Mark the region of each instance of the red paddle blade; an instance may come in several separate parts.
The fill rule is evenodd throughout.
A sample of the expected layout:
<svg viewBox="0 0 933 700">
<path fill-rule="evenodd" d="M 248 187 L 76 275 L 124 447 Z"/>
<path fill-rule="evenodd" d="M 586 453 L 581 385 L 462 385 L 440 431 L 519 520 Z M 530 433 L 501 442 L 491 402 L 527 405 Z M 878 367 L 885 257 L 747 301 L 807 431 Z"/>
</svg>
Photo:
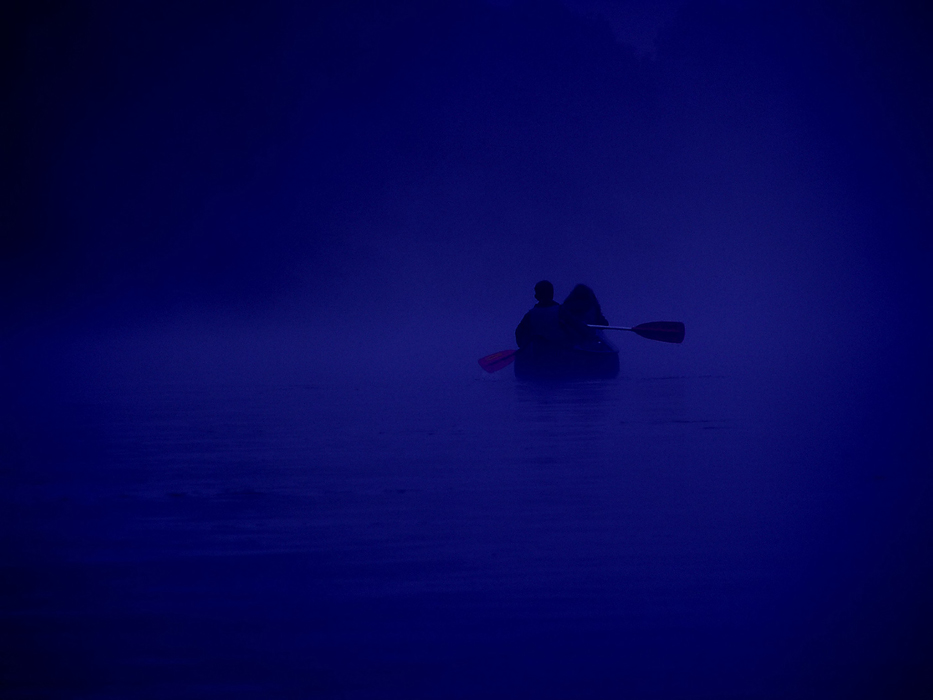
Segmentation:
<svg viewBox="0 0 933 700">
<path fill-rule="evenodd" d="M 514 361 L 517 350 L 503 350 L 479 359 L 478 361 L 480 365 L 486 372 L 493 373 L 506 367 Z"/>
<path fill-rule="evenodd" d="M 635 333 L 642 337 L 654 340 L 672 343 L 680 343 L 684 340 L 685 332 L 685 327 L 683 323 L 679 322 L 660 321 L 641 324 L 632 328 Z"/>
</svg>

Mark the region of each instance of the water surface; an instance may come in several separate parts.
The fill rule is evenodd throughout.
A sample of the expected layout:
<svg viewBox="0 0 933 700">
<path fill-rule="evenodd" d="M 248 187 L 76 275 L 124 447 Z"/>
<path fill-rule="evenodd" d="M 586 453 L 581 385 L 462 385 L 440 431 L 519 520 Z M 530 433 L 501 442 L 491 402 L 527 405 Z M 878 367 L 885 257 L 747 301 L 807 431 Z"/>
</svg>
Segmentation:
<svg viewBox="0 0 933 700">
<path fill-rule="evenodd" d="M 776 391 L 765 382 L 727 375 L 635 378 L 566 384 L 529 384 L 476 371 L 442 379 L 377 381 L 293 376 L 259 380 L 155 378 L 80 382 L 53 406 L 23 399 L 12 421 L 16 447 L 2 476 L 7 548 L 5 625 L 10 631 L 3 670 L 8 697 L 559 698 L 851 697 L 894 684 L 919 665 L 916 620 L 925 614 L 917 571 L 930 559 L 917 550 L 921 479 L 909 458 L 897 463 L 862 433 L 863 418 L 830 392 Z"/>
</svg>

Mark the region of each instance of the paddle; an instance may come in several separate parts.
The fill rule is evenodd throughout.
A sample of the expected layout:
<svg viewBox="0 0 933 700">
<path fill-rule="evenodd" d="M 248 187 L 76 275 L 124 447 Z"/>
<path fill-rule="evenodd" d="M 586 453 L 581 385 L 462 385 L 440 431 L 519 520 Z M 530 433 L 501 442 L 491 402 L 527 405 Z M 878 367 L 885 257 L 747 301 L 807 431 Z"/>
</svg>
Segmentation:
<svg viewBox="0 0 933 700">
<path fill-rule="evenodd" d="M 517 350 L 503 350 L 479 359 L 478 361 L 481 367 L 489 373 L 493 373 L 506 367 L 514 361 Z"/>
<path fill-rule="evenodd" d="M 642 324 L 632 327 L 605 326 L 589 324 L 587 325 L 592 328 L 604 330 L 618 330 L 631 331 L 644 338 L 672 343 L 680 343 L 684 340 L 685 328 L 682 322 L 659 321 Z M 489 373 L 494 373 L 510 365 L 515 359 L 517 350 L 505 350 L 483 357 L 478 360 L 481 367 Z"/>
<path fill-rule="evenodd" d="M 588 324 L 589 327 L 605 330 L 621 330 L 634 332 L 640 336 L 649 339 L 672 343 L 682 343 L 685 333 L 685 328 L 683 322 L 658 321 L 641 324 L 634 327 L 625 327 L 605 326 Z"/>
</svg>

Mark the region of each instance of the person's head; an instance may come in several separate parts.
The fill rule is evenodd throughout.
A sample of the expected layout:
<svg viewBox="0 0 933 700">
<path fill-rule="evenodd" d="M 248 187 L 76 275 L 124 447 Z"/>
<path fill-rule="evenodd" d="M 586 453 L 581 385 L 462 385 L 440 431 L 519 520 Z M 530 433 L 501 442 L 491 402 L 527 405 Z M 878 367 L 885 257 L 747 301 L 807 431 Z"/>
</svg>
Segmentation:
<svg viewBox="0 0 933 700">
<path fill-rule="evenodd" d="M 540 302 L 544 303 L 553 301 L 554 289 L 552 283 L 546 280 L 542 280 L 536 284 L 534 288 L 535 292 L 535 298 Z"/>
<path fill-rule="evenodd" d="M 581 284 L 577 284 L 568 295 L 563 304 L 570 312 L 581 314 L 593 307 L 599 308 L 594 292 L 588 286 Z"/>
</svg>

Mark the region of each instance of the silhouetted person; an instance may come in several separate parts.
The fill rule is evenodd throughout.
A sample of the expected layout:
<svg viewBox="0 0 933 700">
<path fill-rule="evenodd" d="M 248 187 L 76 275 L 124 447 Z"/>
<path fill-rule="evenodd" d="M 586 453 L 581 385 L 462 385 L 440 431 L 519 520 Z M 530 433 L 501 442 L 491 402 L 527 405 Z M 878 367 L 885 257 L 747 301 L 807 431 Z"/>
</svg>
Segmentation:
<svg viewBox="0 0 933 700">
<path fill-rule="evenodd" d="M 579 283 L 573 289 L 559 308 L 559 322 L 564 331 L 576 341 L 593 340 L 596 336 L 595 329 L 588 328 L 588 324 L 601 325 L 609 325 L 601 310 L 599 303 L 593 291 L 585 285 Z"/>
<path fill-rule="evenodd" d="M 559 313 L 560 305 L 553 300 L 554 291 L 553 286 L 549 281 L 543 280 L 535 285 L 535 297 L 538 303 L 525 315 L 515 331 L 516 340 L 520 348 L 526 347 L 534 340 L 541 340 L 558 343 L 566 342 L 566 335 L 559 324 Z"/>
</svg>

